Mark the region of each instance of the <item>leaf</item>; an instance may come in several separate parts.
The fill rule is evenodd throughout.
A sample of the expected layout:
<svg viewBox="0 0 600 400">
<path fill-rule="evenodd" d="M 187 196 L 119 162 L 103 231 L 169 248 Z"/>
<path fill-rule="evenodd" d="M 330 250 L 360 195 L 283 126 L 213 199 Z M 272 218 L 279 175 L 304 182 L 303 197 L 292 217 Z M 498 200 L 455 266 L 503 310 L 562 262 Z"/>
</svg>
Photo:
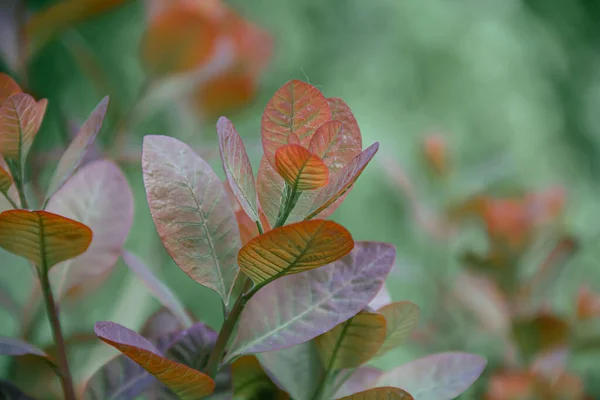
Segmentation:
<svg viewBox="0 0 600 400">
<path fill-rule="evenodd" d="M 271 165 L 275 166 L 275 153 L 278 148 L 288 143 L 288 136 L 293 133 L 297 136 L 304 147 L 308 147 L 312 136 L 320 126 L 331 119 L 331 113 L 327 101 L 320 91 L 312 85 L 296 80 L 291 80 L 277 91 L 267 104 L 261 120 L 261 134 L 264 153 Z"/>
<path fill-rule="evenodd" d="M 0 379 L 0 398 L 4 400 L 34 400 L 33 398 L 28 396 L 21 391 L 17 386 L 10 382 L 4 379 Z"/>
<path fill-rule="evenodd" d="M 90 377 L 86 383 L 83 395 L 83 400 L 127 400 L 135 398 L 156 382 L 156 378 L 135 362 L 124 355 L 118 355 L 105 364 Z"/>
<path fill-rule="evenodd" d="M 6 99 L 0 106 L 0 152 L 6 160 L 12 160 L 18 164 L 22 169 L 30 148 L 42 122 L 47 104 L 45 99 L 36 102 L 34 98 L 24 93 L 17 93 Z"/>
<path fill-rule="evenodd" d="M 349 377 L 340 387 L 335 394 L 336 398 L 350 395 L 353 393 L 364 391 L 371 387 L 373 382 L 375 382 L 384 372 L 374 367 L 363 366 L 354 370 Z"/>
<path fill-rule="evenodd" d="M 26 342 L 19 339 L 7 337 L 0 337 L 0 355 L 17 356 L 32 355 L 37 356 L 52 362 L 49 357 L 45 352 L 31 344 Z"/>
<path fill-rule="evenodd" d="M 174 335 L 185 328 L 181 323 L 181 321 L 174 316 L 168 308 L 162 307 L 149 316 L 140 330 L 141 335 L 156 345 L 156 346 L 161 352 L 171 345 L 171 340 Z"/>
<path fill-rule="evenodd" d="M 486 360 L 480 356 L 464 353 L 449 353 L 437 354 L 421 358 L 395 368 L 383 374 L 374 386 L 380 387 L 391 386 L 400 387 L 409 392 L 417 400 L 449 400 L 457 397 L 468 389 L 477 379 L 481 375 L 486 364 Z"/>
<path fill-rule="evenodd" d="M 12 177 L 11 176 L 9 172 L 0 167 L 0 193 L 7 195 L 8 190 L 9 190 L 13 183 Z"/>
<path fill-rule="evenodd" d="M 238 273 L 236 256 L 240 246 L 240 238 L 237 223 L 223 186 L 208 164 L 183 143 L 175 139 L 164 136 L 145 136 L 142 161 L 145 186 L 150 210 L 159 235 L 165 247 L 178 266 L 195 281 L 216 291 L 227 306 L 229 302 L 233 285 Z"/>
<path fill-rule="evenodd" d="M 21 92 L 21 90 L 17 83 L 8 75 L 0 72 L 0 104 L 9 97 L 13 95 Z"/>
<path fill-rule="evenodd" d="M 270 376 L 272 381 L 282 389 L 289 393 L 294 400 L 311 400 L 324 376 L 325 372 L 314 341 L 308 341 L 288 348 L 257 354 L 258 359 L 268 375 Z"/>
<path fill-rule="evenodd" d="M 347 165 L 337 173 L 332 176 L 328 185 L 321 190 L 315 198 L 307 216 L 304 220 L 309 220 L 316 216 L 332 204 L 342 195 L 349 190 L 378 150 L 379 144 L 376 142 L 357 156 Z"/>
<path fill-rule="evenodd" d="M 204 323 L 200 322 L 176 334 L 172 335 L 171 340 L 171 345 L 166 349 L 165 354 L 168 358 L 183 364 L 191 368 L 198 370 L 204 369 L 206 365 L 211 352 L 216 342 L 218 334 Z"/>
<path fill-rule="evenodd" d="M 45 204 L 56 191 L 60 189 L 71 176 L 79 166 L 83 160 L 88 150 L 93 143 L 101 127 L 108 106 L 109 98 L 107 96 L 98 104 L 88 119 L 84 122 L 76 136 L 72 141 L 61 157 L 56 168 L 49 185 L 46 196 Z"/>
<path fill-rule="evenodd" d="M 335 222 L 323 220 L 315 220 L 296 223 L 276 228 L 253 239 L 240 250 L 238 256 L 238 264 L 241 270 L 257 284 L 262 286 L 282 276 L 302 272 L 328 264 L 342 257 L 350 252 L 354 246 L 354 242 L 349 232 L 343 227 Z"/>
<path fill-rule="evenodd" d="M 158 279 L 145 263 L 140 257 L 128 251 L 124 250 L 122 256 L 125 263 L 129 268 L 142 282 L 159 301 L 164 306 L 179 320 L 184 327 L 191 327 L 192 321 L 185 310 L 178 297 L 170 290 L 168 286 Z"/>
<path fill-rule="evenodd" d="M 368 361 L 376 354 L 386 338 L 386 321 L 384 317 L 376 313 L 367 312 L 363 311 L 327 332 L 317 337 L 315 341 L 321 357 L 328 371 L 336 371 L 342 369 L 356 368 Z"/>
<path fill-rule="evenodd" d="M 342 128 L 340 132 L 339 146 L 331 163 L 327 163 L 331 171 L 336 172 L 342 169 L 348 163 L 352 161 L 355 157 L 361 153 L 362 147 L 362 139 L 360 130 L 356 120 L 348 105 L 341 98 L 328 98 L 327 101 L 331 111 L 331 119 L 342 123 Z"/>
<path fill-rule="evenodd" d="M 134 361 L 159 380 L 175 393 L 183 400 L 194 400 L 213 393 L 215 382 L 206 375 L 177 362 L 170 360 L 161 355 L 156 347 L 136 333 L 118 324 L 106 321 L 95 323 L 94 331 L 99 338 L 115 348 Z"/>
<path fill-rule="evenodd" d="M 407 338 L 410 333 L 418 324 L 420 311 L 416 304 L 409 301 L 391 303 L 376 311 L 386 319 L 386 335 L 385 340 L 376 355 L 378 357 L 397 347 Z"/>
<path fill-rule="evenodd" d="M 76 221 L 45 211 L 10 210 L 0 213 L 0 247 L 12 253 L 23 257 L 31 261 L 37 266 L 49 269 L 57 263 L 77 256 L 85 252 L 88 248 L 92 240 L 92 231 L 86 226 Z"/>
<path fill-rule="evenodd" d="M 242 140 L 230 120 L 224 117 L 220 117 L 217 123 L 217 128 L 221 157 L 229 185 L 239 204 L 249 217 L 254 221 L 259 221 L 257 203 L 257 197 L 253 172 L 252 167 Z"/>
<path fill-rule="evenodd" d="M 410 394 L 403 390 L 398 388 L 392 387 L 384 387 L 378 388 L 371 389 L 338 399 L 341 400 L 414 400 Z"/>
<path fill-rule="evenodd" d="M 120 257 L 124 243 L 132 226 L 133 218 L 133 195 L 127 180 L 117 165 L 110 160 L 97 160 L 87 164 L 78 171 L 53 195 L 48 204 L 47 210 L 66 216 L 89 226 L 94 231 L 94 237 L 88 251 L 81 256 L 57 266 L 49 273 L 53 290 L 57 298 L 63 297 L 70 289 L 105 275 L 112 269 Z"/>
<path fill-rule="evenodd" d="M 384 285 L 380 291 L 373 300 L 369 303 L 369 307 L 375 310 L 379 309 L 386 305 L 390 304 L 392 302 L 390 294 L 385 285 Z"/>
<path fill-rule="evenodd" d="M 255 356 L 243 356 L 237 360 L 232 364 L 233 380 L 233 395 L 236 400 L 249 400 L 263 398 L 267 397 L 271 399 L 278 389 L 270 379 L 261 366 Z"/>
<path fill-rule="evenodd" d="M 355 247 L 349 255 L 326 266 L 300 274 L 282 277 L 259 290 L 248 302 L 240 318 L 238 331 L 231 345 L 226 359 L 230 360 L 238 355 L 271 351 L 287 348 L 312 339 L 317 336 L 324 333 L 358 313 L 372 300 L 380 289 L 394 262 L 395 250 L 392 245 L 374 242 L 357 242 Z"/>
<path fill-rule="evenodd" d="M 275 166 L 277 171 L 291 187 L 301 191 L 314 190 L 325 186 L 329 180 L 329 171 L 323 161 L 303 147 L 299 145 L 292 144 L 281 147 L 275 152 Z"/>
<path fill-rule="evenodd" d="M 332 164 L 344 166 L 345 162 L 336 162 L 336 157 L 338 153 L 343 134 L 343 124 L 339 121 L 331 121 L 322 125 L 314 134 L 308 147 L 309 151 L 321 159 L 328 168 Z"/>
</svg>

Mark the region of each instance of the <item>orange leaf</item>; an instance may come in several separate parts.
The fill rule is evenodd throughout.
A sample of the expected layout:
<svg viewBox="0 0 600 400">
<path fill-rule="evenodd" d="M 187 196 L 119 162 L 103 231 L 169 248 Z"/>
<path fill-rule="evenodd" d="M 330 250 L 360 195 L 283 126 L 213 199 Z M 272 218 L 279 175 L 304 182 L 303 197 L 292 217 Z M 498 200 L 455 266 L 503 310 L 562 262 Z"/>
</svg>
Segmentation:
<svg viewBox="0 0 600 400">
<path fill-rule="evenodd" d="M 424 140 L 423 145 L 423 153 L 426 161 L 436 174 L 441 175 L 448 171 L 448 166 L 446 144 L 441 135 L 437 134 L 428 135 Z"/>
<path fill-rule="evenodd" d="M 390 387 L 382 387 L 378 388 L 371 389 L 338 399 L 339 400 L 413 400 L 413 398 L 410 394 L 403 390 L 398 388 Z"/>
<path fill-rule="evenodd" d="M 0 213 L 0 247 L 10 252 L 26 258 L 38 266 L 43 266 L 48 269 L 60 262 L 78 256 L 86 251 L 92 240 L 92 231 L 86 226 L 80 223 L 62 216 L 44 211 L 10 210 Z"/>
<path fill-rule="evenodd" d="M 2 193 L 6 194 L 11 186 L 13 182 L 12 178 L 9 172 L 0 167 L 0 193 Z"/>
<path fill-rule="evenodd" d="M 0 72 L 0 104 L 9 97 L 14 94 L 21 92 L 21 90 L 17 83 L 8 75 Z"/>
<path fill-rule="evenodd" d="M 297 80 L 292 80 L 287 83 L 276 92 L 267 105 L 261 120 L 261 134 L 264 153 L 271 165 L 275 165 L 275 153 L 278 148 L 288 143 L 288 136 L 292 133 L 296 134 L 304 148 L 308 146 L 313 135 L 320 126 L 331 119 L 331 112 L 326 99 L 318 89 L 311 85 Z"/>
<path fill-rule="evenodd" d="M 362 139 L 360 130 L 357 122 L 352 112 L 347 104 L 341 98 L 328 98 L 327 101 L 331 110 L 331 119 L 341 122 L 342 126 L 340 144 L 335 156 L 334 161 L 328 165 L 331 170 L 335 172 L 341 169 L 345 165 L 353 160 L 362 150 Z"/>
<path fill-rule="evenodd" d="M 116 323 L 103 321 L 96 323 L 94 330 L 96 334 L 101 340 L 115 348 L 138 364 L 168 387 L 183 400 L 197 400 L 214 392 L 215 382 L 205 374 L 187 366 L 165 358 L 156 347 L 136 333 Z"/>
<path fill-rule="evenodd" d="M 311 140 L 308 148 L 310 152 L 322 159 L 327 166 L 332 164 L 341 144 L 343 125 L 340 121 L 331 121 L 324 124 L 316 131 Z"/>
<path fill-rule="evenodd" d="M 201 86 L 195 93 L 194 97 L 204 116 L 210 118 L 215 117 L 224 113 L 241 107 L 249 103 L 256 93 L 257 83 L 253 77 L 239 72 L 234 69 L 231 69 L 220 73 Z"/>
<path fill-rule="evenodd" d="M 577 319 L 582 320 L 591 319 L 600 317 L 600 295 L 591 291 L 591 289 L 587 286 L 583 286 L 579 288 L 577 300 Z"/>
<path fill-rule="evenodd" d="M 313 220 L 291 224 L 274 229 L 253 239 L 238 252 L 238 264 L 241 270 L 257 284 L 263 286 L 269 282 L 281 276 L 298 273 L 328 264 L 348 254 L 354 246 L 354 242 L 349 232 L 343 227 L 335 222 L 323 220 Z"/>
<path fill-rule="evenodd" d="M 326 185 L 329 179 L 329 171 L 327 167 L 320 158 L 311 153 L 302 146 L 292 144 L 280 148 L 276 151 L 275 158 L 275 166 L 278 172 L 290 186 L 297 190 L 301 191 L 318 189 Z"/>
</svg>

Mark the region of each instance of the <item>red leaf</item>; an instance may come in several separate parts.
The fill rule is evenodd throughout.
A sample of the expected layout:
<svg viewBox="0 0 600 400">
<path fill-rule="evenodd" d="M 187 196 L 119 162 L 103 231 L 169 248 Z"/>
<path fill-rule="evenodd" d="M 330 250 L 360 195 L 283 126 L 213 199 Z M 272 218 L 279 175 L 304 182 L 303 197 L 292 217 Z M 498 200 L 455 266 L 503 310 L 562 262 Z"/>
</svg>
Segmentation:
<svg viewBox="0 0 600 400">
<path fill-rule="evenodd" d="M 0 104 L 9 97 L 14 94 L 21 92 L 20 88 L 17 84 L 9 75 L 0 72 Z"/>
<path fill-rule="evenodd" d="M 330 119 L 342 122 L 341 138 L 339 148 L 336 154 L 336 161 L 329 166 L 332 171 L 339 171 L 344 165 L 348 163 L 362 151 L 362 139 L 360 130 L 357 122 L 352 112 L 347 104 L 341 98 L 329 98 L 327 100 L 332 114 Z"/>
</svg>

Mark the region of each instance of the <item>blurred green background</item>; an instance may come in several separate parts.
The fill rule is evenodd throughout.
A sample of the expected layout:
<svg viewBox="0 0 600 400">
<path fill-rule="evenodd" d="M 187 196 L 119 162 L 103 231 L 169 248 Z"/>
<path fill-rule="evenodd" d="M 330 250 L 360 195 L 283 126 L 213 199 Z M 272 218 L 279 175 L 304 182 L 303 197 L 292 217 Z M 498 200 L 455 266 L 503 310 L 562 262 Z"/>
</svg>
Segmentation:
<svg viewBox="0 0 600 400">
<path fill-rule="evenodd" d="M 397 267 L 387 283 L 394 300 L 412 300 L 421 306 L 423 325 L 441 306 L 437 280 L 451 286 L 460 268 L 457 255 L 464 247 L 486 241 L 480 229 L 445 245 L 435 241 L 414 221 L 409 201 L 383 164 L 390 160 L 400 166 L 413 185 L 421 203 L 434 210 L 489 187 L 540 189 L 552 184 L 563 185 L 567 192 L 566 229 L 578 239 L 582 249 L 570 260 L 551 295 L 552 306 L 564 313 L 572 313 L 578 288 L 584 282 L 600 292 L 598 237 L 600 233 L 600 32 L 600 3 L 593 0 L 374 0 L 232 1 L 225 2 L 243 16 L 266 30 L 274 37 L 273 57 L 260 77 L 257 94 L 249 104 L 226 113 L 243 136 L 256 172 L 262 151 L 260 144 L 260 116 L 268 100 L 277 89 L 290 79 L 309 81 L 329 97 L 341 97 L 351 106 L 360 126 L 365 147 L 378 140 L 382 148 L 333 218 L 347 227 L 356 239 L 393 242 L 398 248 Z M 200 149 L 220 177 L 224 176 L 218 156 L 214 116 L 200 116 L 180 92 L 166 93 L 146 101 L 147 107 L 136 106 L 146 75 L 139 48 L 147 25 L 144 1 L 127 1 L 123 4 L 73 23 L 45 44 L 30 59 L 27 70 L 27 88 L 39 98 L 49 99 L 49 111 L 34 149 L 40 152 L 65 145 L 65 118 L 81 123 L 104 95 L 111 95 L 110 113 L 98 140 L 109 147 L 119 115 L 130 113 L 125 144 L 132 162 L 122 163 L 135 195 L 135 221 L 126 246 L 146 258 L 198 317 L 216 328 L 222 322 L 217 297 L 193 282 L 171 262 L 159 243 L 146 203 L 138 161 L 143 134 L 165 134 L 177 137 Z M 89 330 L 96 320 L 112 320 L 138 330 L 149 314 L 160 306 L 147 291 L 120 263 L 104 285 L 83 301 L 65 305 L 62 313 L 68 332 Z M 436 348 L 408 345 L 377 362 L 384 370 L 432 351 L 460 350 L 494 355 L 494 340 L 469 333 L 469 325 L 458 317 L 451 331 L 441 333 Z M 433 132 L 441 134 L 447 144 L 453 172 L 440 185 L 426 169 L 421 149 L 424 136 Z M 29 296 L 32 274 L 24 263 L 2 251 L 0 280 L 3 288 L 23 304 Z M 77 357 L 76 377 L 87 377 L 112 353 L 106 345 L 84 347 Z M 598 351 L 569 362 L 584 377 L 589 391 L 600 398 Z M 0 335 L 18 335 L 18 322 L 0 313 Z M 0 70 L 22 80 L 21 71 L 13 70 L 9 51 L 0 60 Z M 27 0 L 27 12 L 34 13 L 57 3 L 50 0 Z M 49 329 L 43 317 L 37 325 L 36 339 L 40 344 L 49 342 Z M 4 7 L 3 21 L 15 21 Z M 474 391 L 460 398 L 477 398 Z"/>
</svg>

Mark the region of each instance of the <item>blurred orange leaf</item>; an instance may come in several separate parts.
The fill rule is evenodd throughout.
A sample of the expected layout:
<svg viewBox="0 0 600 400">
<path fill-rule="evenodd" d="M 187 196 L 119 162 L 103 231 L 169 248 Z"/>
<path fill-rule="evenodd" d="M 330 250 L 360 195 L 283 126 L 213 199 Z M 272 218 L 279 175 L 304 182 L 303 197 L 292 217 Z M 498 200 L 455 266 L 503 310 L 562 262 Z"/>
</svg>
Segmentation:
<svg viewBox="0 0 600 400">
<path fill-rule="evenodd" d="M 21 90 L 17 83 L 8 75 L 0 72 L 0 104 L 9 97 L 14 94 L 21 92 Z"/>
<path fill-rule="evenodd" d="M 86 251 L 92 240 L 92 232 L 87 226 L 70 219 L 44 211 L 11 210 L 0 213 L 0 246 L 6 250 L 32 261 L 36 266 L 50 268 L 60 262 L 78 256 Z"/>
<path fill-rule="evenodd" d="M 343 397 L 337 400 L 413 400 L 413 398 L 410 394 L 403 390 L 398 388 L 392 387 L 382 387 L 378 388 L 375 388 L 364 391 L 348 396 Z"/>
<path fill-rule="evenodd" d="M 594 293 L 588 286 L 584 285 L 579 288 L 577 300 L 577 318 L 580 320 L 584 320 L 596 318 L 600 317 L 600 294 Z"/>
<path fill-rule="evenodd" d="M 433 134 L 426 137 L 423 142 L 423 153 L 426 161 L 437 175 L 442 175 L 448 171 L 448 165 L 446 143 L 441 135 L 437 134 Z"/>
<path fill-rule="evenodd" d="M 304 191 L 309 190 L 314 190 L 325 186 L 329 180 L 329 171 L 327 167 L 320 158 L 301 146 L 292 144 L 281 147 L 275 152 L 275 166 L 278 172 L 290 186 L 296 190 Z"/>
<path fill-rule="evenodd" d="M 238 252 L 238 263 L 241 270 L 253 280 L 256 284 L 263 285 L 281 276 L 298 273 L 328 264 L 348 254 L 354 246 L 354 242 L 349 232 L 343 227 L 335 222 L 323 220 L 312 220 L 292 224 L 276 228 L 253 239 Z"/>
<path fill-rule="evenodd" d="M 543 397 L 545 390 L 546 384 L 532 373 L 528 372 L 512 372 L 494 375 L 490 378 L 487 392 L 485 396 L 485 400 L 546 400 L 551 397 Z"/>
</svg>

